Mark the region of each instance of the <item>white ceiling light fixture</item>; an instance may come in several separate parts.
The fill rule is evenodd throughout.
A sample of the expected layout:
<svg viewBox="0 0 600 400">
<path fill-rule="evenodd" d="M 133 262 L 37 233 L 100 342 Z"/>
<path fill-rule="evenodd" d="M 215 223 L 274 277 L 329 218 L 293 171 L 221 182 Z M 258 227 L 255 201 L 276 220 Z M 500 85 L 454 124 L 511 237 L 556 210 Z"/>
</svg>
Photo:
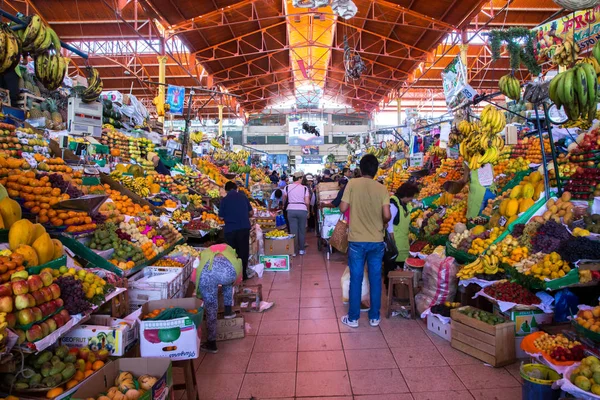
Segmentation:
<svg viewBox="0 0 600 400">
<path fill-rule="evenodd" d="M 329 5 L 329 0 L 293 0 L 292 3 L 294 7 L 299 8 L 307 8 L 312 9 L 321 7 L 325 7 Z"/>
<path fill-rule="evenodd" d="M 331 7 L 334 13 L 345 19 L 349 19 L 355 16 L 357 12 L 357 7 L 352 0 L 332 0 Z"/>
</svg>

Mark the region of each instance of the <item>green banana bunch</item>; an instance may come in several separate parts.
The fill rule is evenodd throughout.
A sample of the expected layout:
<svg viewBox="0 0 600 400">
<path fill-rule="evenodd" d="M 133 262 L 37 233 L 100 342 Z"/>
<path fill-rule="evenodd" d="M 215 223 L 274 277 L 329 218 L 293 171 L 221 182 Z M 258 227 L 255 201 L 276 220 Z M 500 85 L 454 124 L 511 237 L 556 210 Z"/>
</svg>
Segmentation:
<svg viewBox="0 0 600 400">
<path fill-rule="evenodd" d="M 0 74 L 15 68 L 21 57 L 21 39 L 5 24 L 0 24 Z"/>
<path fill-rule="evenodd" d="M 45 52 L 38 54 L 34 59 L 36 78 L 49 90 L 55 90 L 59 88 L 62 83 L 66 73 L 67 72 L 68 60 L 60 55 L 60 53 L 52 51 L 45 51 Z"/>
<path fill-rule="evenodd" d="M 499 88 L 502 94 L 511 99 L 516 101 L 520 100 L 521 96 L 521 87 L 518 79 L 511 74 L 507 74 L 509 75 L 502 76 L 499 81 Z"/>
<path fill-rule="evenodd" d="M 598 92 L 597 83 L 597 76 L 594 67 L 588 63 L 580 63 L 574 67 L 555 76 L 550 83 L 549 90 L 550 99 L 555 103 L 558 108 L 564 107 L 566 113 L 570 120 L 576 120 L 583 118 L 591 122 L 595 118 Z"/>
<path fill-rule="evenodd" d="M 595 46 L 594 46 L 592 50 L 592 54 L 595 59 L 599 64 L 600 62 L 600 41 L 597 41 Z"/>
</svg>

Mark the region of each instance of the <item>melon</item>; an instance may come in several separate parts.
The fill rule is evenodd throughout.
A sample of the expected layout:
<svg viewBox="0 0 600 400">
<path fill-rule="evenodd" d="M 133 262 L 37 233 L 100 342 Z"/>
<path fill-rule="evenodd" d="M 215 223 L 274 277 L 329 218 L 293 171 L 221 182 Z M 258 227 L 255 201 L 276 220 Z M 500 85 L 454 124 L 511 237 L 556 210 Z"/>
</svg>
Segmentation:
<svg viewBox="0 0 600 400">
<path fill-rule="evenodd" d="M 31 239 L 34 232 L 34 228 L 32 223 L 28 220 L 24 219 L 20 219 L 11 225 L 9 232 L 9 248 L 14 251 L 18 246 L 23 244 L 28 245 L 31 243 Z"/>
</svg>

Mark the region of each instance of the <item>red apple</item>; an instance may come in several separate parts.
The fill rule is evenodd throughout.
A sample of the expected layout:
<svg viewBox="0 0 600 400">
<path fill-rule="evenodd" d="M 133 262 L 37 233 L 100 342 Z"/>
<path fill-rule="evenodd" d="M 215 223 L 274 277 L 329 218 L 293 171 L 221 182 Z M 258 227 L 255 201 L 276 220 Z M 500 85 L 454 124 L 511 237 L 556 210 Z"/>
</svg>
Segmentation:
<svg viewBox="0 0 600 400">
<path fill-rule="evenodd" d="M 52 292 L 50 288 L 49 287 L 45 287 L 39 290 L 43 293 L 45 301 L 47 302 L 52 300 L 53 298 Z"/>
<path fill-rule="evenodd" d="M 13 329 L 15 327 L 16 323 L 16 317 L 14 313 L 7 313 L 5 317 L 5 319 L 7 323 L 9 329 Z"/>
<path fill-rule="evenodd" d="M 40 289 L 45 286 L 43 282 L 39 275 L 30 275 L 27 280 L 27 281 L 29 288 L 29 292 L 31 293 Z"/>
<path fill-rule="evenodd" d="M 57 309 L 64 306 L 64 301 L 60 298 L 57 299 L 53 300 L 54 306 L 55 304 L 55 309 Z"/>
<path fill-rule="evenodd" d="M 31 327 L 31 328 L 27 330 L 26 335 L 26 340 L 30 342 L 34 342 L 43 338 L 43 332 L 41 327 L 37 324 L 36 324 Z"/>
<path fill-rule="evenodd" d="M 46 322 L 42 322 L 39 324 L 42 330 L 42 333 L 43 337 L 49 336 L 47 335 L 50 333 L 51 333 L 49 326 Z"/>
<path fill-rule="evenodd" d="M 35 318 L 33 313 L 31 309 L 27 308 L 28 309 L 24 309 L 17 312 L 16 315 L 17 320 L 20 325 L 28 325 L 34 322 Z"/>
<path fill-rule="evenodd" d="M 62 309 L 59 314 L 62 316 L 65 324 L 69 321 L 70 321 L 71 317 L 69 313 L 66 309 Z"/>
<path fill-rule="evenodd" d="M 58 328 L 62 327 L 65 323 L 64 319 L 63 318 L 60 314 L 57 314 L 51 317 L 50 318 L 54 319 L 56 323 Z"/>
<path fill-rule="evenodd" d="M 19 329 L 17 329 L 14 331 L 18 336 L 17 344 L 19 345 L 25 342 L 26 338 L 26 335 L 24 331 Z"/>
<path fill-rule="evenodd" d="M 50 303 L 43 303 L 38 306 L 39 309 L 41 310 L 43 317 L 47 317 L 48 315 L 52 314 L 51 306 Z"/>
<path fill-rule="evenodd" d="M 38 306 L 46 302 L 43 292 L 40 290 L 34 291 L 36 292 L 31 293 L 35 300 L 36 304 Z"/>
<path fill-rule="evenodd" d="M 51 285 L 53 281 L 53 277 L 52 273 L 47 270 L 43 270 L 39 275 L 43 284 L 43 286 L 47 287 L 47 286 Z"/>
<path fill-rule="evenodd" d="M 35 322 L 41 321 L 43 318 L 42 311 L 37 307 L 32 307 L 31 309 L 34 316 Z"/>
<path fill-rule="evenodd" d="M 29 293 L 26 295 L 29 303 L 29 307 L 33 307 L 36 306 L 36 301 L 32 294 L 30 293 Z"/>
<path fill-rule="evenodd" d="M 16 296 L 14 302 L 16 311 L 17 310 L 22 310 L 30 307 L 28 295 L 26 294 L 20 294 Z"/>
<path fill-rule="evenodd" d="M 4 312 L 8 313 L 12 312 L 14 307 L 13 298 L 12 296 L 3 296 L 1 297 L 0 298 L 0 312 Z"/>
<path fill-rule="evenodd" d="M 24 294 L 28 294 L 29 289 L 27 282 L 27 281 L 23 280 L 19 280 L 17 281 L 11 282 L 12 286 L 12 290 L 14 295 Z"/>
<path fill-rule="evenodd" d="M 1 285 L 0 286 L 0 297 L 8 296 L 12 296 L 13 295 L 11 282 L 10 284 L 8 282 Z"/>
<path fill-rule="evenodd" d="M 56 299 L 60 297 L 60 287 L 56 284 L 54 283 L 47 287 L 49 287 L 52 293 L 53 299 Z"/>
<path fill-rule="evenodd" d="M 83 347 L 79 349 L 78 358 L 81 359 L 85 361 L 87 361 L 89 356 L 91 353 L 90 349 L 87 347 Z"/>
</svg>

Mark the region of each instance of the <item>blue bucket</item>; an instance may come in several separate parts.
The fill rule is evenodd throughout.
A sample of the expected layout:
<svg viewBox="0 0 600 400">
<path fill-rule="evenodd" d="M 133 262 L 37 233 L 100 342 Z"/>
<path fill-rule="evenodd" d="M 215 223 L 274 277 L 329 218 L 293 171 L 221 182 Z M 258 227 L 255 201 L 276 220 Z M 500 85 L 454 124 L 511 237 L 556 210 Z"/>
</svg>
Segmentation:
<svg viewBox="0 0 600 400">
<path fill-rule="evenodd" d="M 522 394 L 522 400 L 538 400 L 542 399 L 547 400 L 558 400 L 560 397 L 561 389 L 552 389 L 552 385 L 556 380 L 560 379 L 560 375 L 552 369 L 544 365 L 538 364 L 526 364 L 521 366 L 520 373 L 523 379 Z"/>
</svg>

